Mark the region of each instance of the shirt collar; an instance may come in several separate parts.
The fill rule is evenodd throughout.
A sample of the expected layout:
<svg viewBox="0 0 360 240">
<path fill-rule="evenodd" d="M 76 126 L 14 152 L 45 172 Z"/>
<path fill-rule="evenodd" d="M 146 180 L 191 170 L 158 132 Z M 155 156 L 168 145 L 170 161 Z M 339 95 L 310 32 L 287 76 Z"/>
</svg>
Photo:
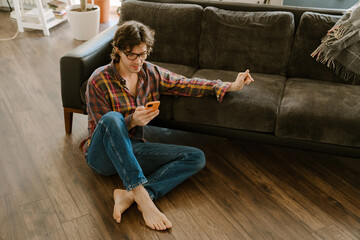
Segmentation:
<svg viewBox="0 0 360 240">
<path fill-rule="evenodd" d="M 113 72 L 114 72 L 115 76 L 117 79 L 121 84 L 122 85 L 126 85 L 126 80 L 123 78 L 121 76 L 117 70 L 117 67 L 116 69 L 115 64 L 113 60 L 112 60 L 110 64 L 110 67 Z"/>
<path fill-rule="evenodd" d="M 116 69 L 115 64 L 113 60 L 112 60 L 110 64 L 110 67 L 114 73 L 116 77 L 122 85 L 126 85 L 126 80 L 123 78 L 121 76 L 117 70 L 117 67 Z M 138 74 L 139 78 L 140 79 L 144 80 L 146 75 L 144 68 L 146 64 L 145 60 L 140 71 Z"/>
</svg>

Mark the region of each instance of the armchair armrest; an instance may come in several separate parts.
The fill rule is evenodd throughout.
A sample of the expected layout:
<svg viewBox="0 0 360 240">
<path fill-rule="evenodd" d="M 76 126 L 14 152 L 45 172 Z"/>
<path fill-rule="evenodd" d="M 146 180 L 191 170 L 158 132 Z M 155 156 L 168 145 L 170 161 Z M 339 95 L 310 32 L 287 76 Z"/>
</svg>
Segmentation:
<svg viewBox="0 0 360 240">
<path fill-rule="evenodd" d="M 60 60 L 61 88 L 61 95 L 64 109 L 72 109 L 72 112 L 81 112 L 86 113 L 86 105 L 81 101 L 80 89 L 82 85 L 98 67 L 108 64 L 111 60 L 110 55 L 112 47 L 111 46 L 111 42 L 118 27 L 117 25 L 116 25 L 104 31 L 95 37 L 72 50 L 63 56 Z"/>
</svg>

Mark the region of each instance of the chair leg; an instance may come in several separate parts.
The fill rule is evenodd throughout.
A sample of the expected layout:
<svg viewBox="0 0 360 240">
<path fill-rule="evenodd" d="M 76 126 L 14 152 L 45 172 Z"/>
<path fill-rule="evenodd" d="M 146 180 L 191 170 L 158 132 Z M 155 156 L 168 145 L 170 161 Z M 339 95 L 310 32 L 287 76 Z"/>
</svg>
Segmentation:
<svg viewBox="0 0 360 240">
<path fill-rule="evenodd" d="M 70 134 L 72 130 L 73 114 L 74 113 L 64 108 L 64 114 L 65 126 L 65 130 L 67 134 Z"/>
</svg>

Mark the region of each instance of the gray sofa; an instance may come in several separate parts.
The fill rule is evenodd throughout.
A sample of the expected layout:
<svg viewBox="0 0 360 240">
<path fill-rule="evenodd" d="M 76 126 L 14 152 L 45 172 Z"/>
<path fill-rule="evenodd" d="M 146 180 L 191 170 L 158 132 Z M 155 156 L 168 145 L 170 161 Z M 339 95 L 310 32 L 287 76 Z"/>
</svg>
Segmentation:
<svg viewBox="0 0 360 240">
<path fill-rule="evenodd" d="M 161 96 L 160 115 L 150 124 L 164 127 L 273 144 L 356 157 L 360 157 L 360 86 L 346 84 L 328 68 L 312 59 L 310 54 L 319 44 L 321 39 L 341 16 L 343 12 L 339 10 L 244 4 L 208 1 L 172 1 L 153 0 L 154 2 L 128 0 L 122 4 L 120 21 L 135 20 L 142 22 L 155 30 L 155 43 L 153 51 L 147 60 L 185 76 L 228 81 L 234 81 L 238 72 L 249 69 L 255 82 L 238 92 L 227 93 L 222 103 L 218 103 L 215 97 L 194 98 L 187 97 Z M 110 42 L 118 26 L 114 26 L 93 39 L 81 45 L 61 58 L 61 83 L 66 132 L 71 133 L 72 112 L 86 114 L 84 94 L 87 79 L 96 68 L 109 62 Z"/>
</svg>

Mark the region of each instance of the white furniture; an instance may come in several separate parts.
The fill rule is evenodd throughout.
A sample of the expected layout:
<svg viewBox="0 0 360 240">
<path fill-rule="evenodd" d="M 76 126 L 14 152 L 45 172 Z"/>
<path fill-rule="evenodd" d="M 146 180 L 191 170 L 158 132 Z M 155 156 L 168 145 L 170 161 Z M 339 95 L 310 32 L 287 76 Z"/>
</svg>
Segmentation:
<svg viewBox="0 0 360 240">
<path fill-rule="evenodd" d="M 22 5 L 21 0 L 13 0 L 19 32 L 23 32 L 25 27 L 27 28 L 43 30 L 45 36 L 50 36 L 49 29 L 68 19 L 66 15 L 61 19 L 57 19 L 53 13 L 51 9 L 42 7 L 41 0 L 34 0 L 36 4 L 36 8 L 29 10 L 24 10 Z M 70 5 L 70 0 L 67 0 L 67 4 Z"/>
</svg>

